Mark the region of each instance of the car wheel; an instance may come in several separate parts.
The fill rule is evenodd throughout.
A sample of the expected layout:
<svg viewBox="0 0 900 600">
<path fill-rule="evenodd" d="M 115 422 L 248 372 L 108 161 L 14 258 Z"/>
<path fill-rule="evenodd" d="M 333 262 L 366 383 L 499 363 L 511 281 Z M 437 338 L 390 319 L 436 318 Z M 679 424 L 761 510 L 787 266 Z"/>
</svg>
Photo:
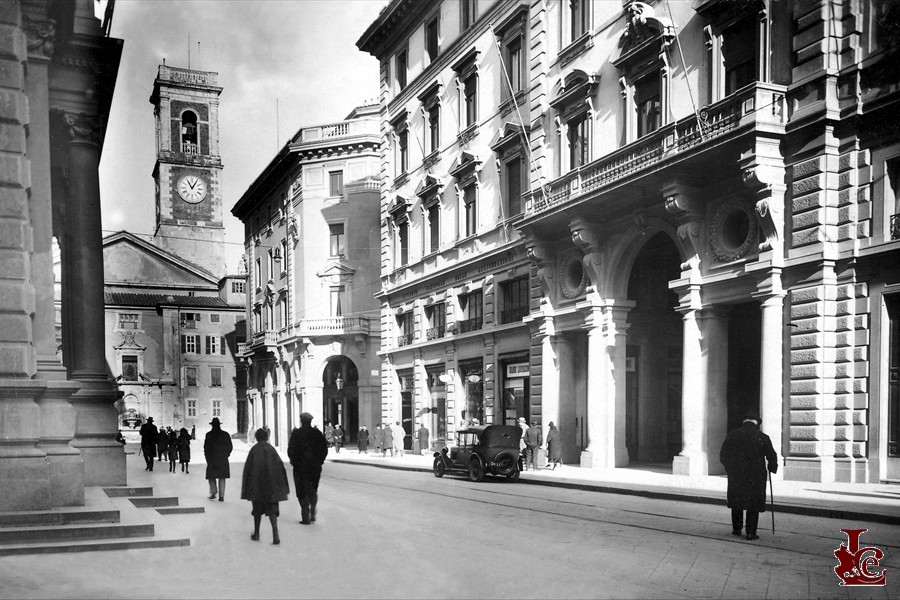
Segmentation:
<svg viewBox="0 0 900 600">
<path fill-rule="evenodd" d="M 435 458 L 433 465 L 433 473 L 435 477 L 440 478 L 444 475 L 446 471 L 446 467 L 441 458 Z"/>
<path fill-rule="evenodd" d="M 498 456 L 495 461 L 495 468 L 496 474 L 503 476 L 510 476 L 513 471 L 517 470 L 517 458 L 507 452 Z"/>
<path fill-rule="evenodd" d="M 469 464 L 469 471 L 468 471 L 470 480 L 474 482 L 479 482 L 483 480 L 485 472 L 484 467 L 480 460 L 476 459 L 472 459 Z"/>
<path fill-rule="evenodd" d="M 519 481 L 520 476 L 520 472 L 517 467 L 512 473 L 507 476 L 509 480 L 513 483 L 515 483 Z"/>
</svg>

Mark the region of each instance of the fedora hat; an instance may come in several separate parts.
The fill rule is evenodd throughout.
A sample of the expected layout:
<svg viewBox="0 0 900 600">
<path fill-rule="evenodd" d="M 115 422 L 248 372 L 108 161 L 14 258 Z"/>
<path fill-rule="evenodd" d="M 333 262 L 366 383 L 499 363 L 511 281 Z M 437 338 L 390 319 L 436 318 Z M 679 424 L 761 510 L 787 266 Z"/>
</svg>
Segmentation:
<svg viewBox="0 0 900 600">
<path fill-rule="evenodd" d="M 213 425 L 221 425 L 221 423 L 218 417 L 214 417 L 210 423 L 208 424 Z"/>
</svg>

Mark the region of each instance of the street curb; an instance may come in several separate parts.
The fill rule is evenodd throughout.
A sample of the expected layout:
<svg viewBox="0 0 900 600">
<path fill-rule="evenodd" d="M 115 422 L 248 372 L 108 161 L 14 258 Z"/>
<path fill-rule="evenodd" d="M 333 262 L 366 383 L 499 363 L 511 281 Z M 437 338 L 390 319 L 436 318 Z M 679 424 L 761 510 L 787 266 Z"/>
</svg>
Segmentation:
<svg viewBox="0 0 900 600">
<path fill-rule="evenodd" d="M 725 505 L 725 498 L 698 494 L 696 490 L 679 492 L 648 489 L 639 489 L 587 483 L 578 483 L 567 481 L 538 480 L 521 477 L 518 483 L 602 493 L 616 494 L 703 504 Z M 874 522 L 900 526 L 900 516 L 888 515 L 852 510 L 779 503 L 775 505 L 776 512 L 850 521 Z M 329 462 L 365 466 L 381 469 L 431 473 L 431 469 L 417 467 L 386 464 L 379 464 L 334 458 Z"/>
</svg>

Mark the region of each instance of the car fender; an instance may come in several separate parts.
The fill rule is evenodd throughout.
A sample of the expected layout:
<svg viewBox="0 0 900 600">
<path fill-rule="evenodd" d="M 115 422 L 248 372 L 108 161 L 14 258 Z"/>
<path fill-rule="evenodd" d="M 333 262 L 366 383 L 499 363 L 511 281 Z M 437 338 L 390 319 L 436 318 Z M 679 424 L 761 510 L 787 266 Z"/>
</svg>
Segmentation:
<svg viewBox="0 0 900 600">
<path fill-rule="evenodd" d="M 447 469 L 451 468 L 452 464 L 447 453 L 446 449 L 441 450 L 443 451 L 438 452 L 434 452 L 433 455 L 436 458 L 440 458 L 443 463 Z"/>
</svg>

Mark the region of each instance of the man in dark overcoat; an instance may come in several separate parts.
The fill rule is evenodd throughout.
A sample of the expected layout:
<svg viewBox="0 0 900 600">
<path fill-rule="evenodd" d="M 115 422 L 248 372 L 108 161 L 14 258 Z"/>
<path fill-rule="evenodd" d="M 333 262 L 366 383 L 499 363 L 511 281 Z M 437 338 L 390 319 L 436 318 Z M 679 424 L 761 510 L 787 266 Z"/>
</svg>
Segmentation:
<svg viewBox="0 0 900 600">
<path fill-rule="evenodd" d="M 744 511 L 746 511 L 746 540 L 758 539 L 757 531 L 759 512 L 765 512 L 767 472 L 777 473 L 777 455 L 769 437 L 759 430 L 760 418 L 754 413 L 749 413 L 744 416 L 742 426 L 728 433 L 720 452 L 720 459 L 728 475 L 727 498 L 727 505 L 732 511 L 733 535 L 740 536 L 744 521 Z"/>
<path fill-rule="evenodd" d="M 214 499 L 218 493 L 219 502 L 224 501 L 225 485 L 226 481 L 230 476 L 230 468 L 228 460 L 233 448 L 231 437 L 227 432 L 221 429 L 221 424 L 218 417 L 214 417 L 210 423 L 212 430 L 206 434 L 204 445 L 204 453 L 207 463 L 206 478 L 209 482 L 210 490 L 209 499 Z"/>
<path fill-rule="evenodd" d="M 311 427 L 312 415 L 305 412 L 300 415 L 301 427 L 293 431 L 289 439 L 288 454 L 290 461 L 293 466 L 293 474 L 295 489 L 301 508 L 301 524 L 307 525 L 316 521 L 317 492 L 323 464 L 328 452 L 328 448 L 323 434 L 318 429 Z"/>
<path fill-rule="evenodd" d="M 280 544 L 277 522 L 279 514 L 279 502 L 287 500 L 289 492 L 288 481 L 283 461 L 273 446 L 268 443 L 269 436 L 267 431 L 261 428 L 254 433 L 257 442 L 249 452 L 243 471 L 241 498 L 252 502 L 252 515 L 254 519 L 254 530 L 251 536 L 251 540 L 258 541 L 261 518 L 264 514 L 269 517 L 273 533 L 273 544 Z"/>
<path fill-rule="evenodd" d="M 159 458 L 157 459 L 160 461 L 167 460 L 168 456 L 168 434 L 165 427 L 160 427 L 158 434 L 157 449 Z"/>
<path fill-rule="evenodd" d="M 145 470 L 152 471 L 155 456 L 157 451 L 158 431 L 156 427 L 153 423 L 153 417 L 148 417 L 146 421 L 141 427 L 139 432 L 141 437 L 141 451 L 144 457 L 146 465 Z"/>
</svg>

